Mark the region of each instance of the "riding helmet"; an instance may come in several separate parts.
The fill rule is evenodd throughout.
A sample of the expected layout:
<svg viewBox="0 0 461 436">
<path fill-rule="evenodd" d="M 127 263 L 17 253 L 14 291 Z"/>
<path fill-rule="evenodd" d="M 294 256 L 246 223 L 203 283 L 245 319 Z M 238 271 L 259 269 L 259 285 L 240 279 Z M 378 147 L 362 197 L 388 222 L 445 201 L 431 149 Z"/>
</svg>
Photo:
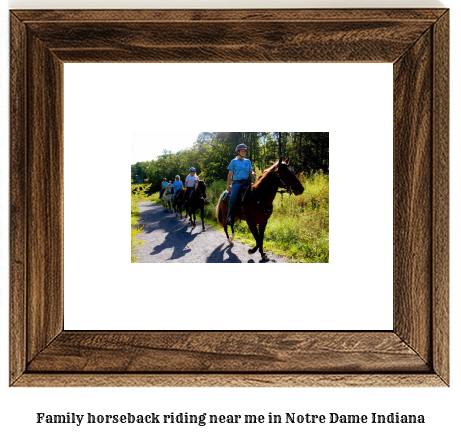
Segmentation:
<svg viewBox="0 0 461 436">
<path fill-rule="evenodd" d="M 235 152 L 238 153 L 239 150 L 246 150 L 248 149 L 246 145 L 244 143 L 240 143 L 242 144 L 237 145 Z"/>
<path fill-rule="evenodd" d="M 181 178 L 180 177 L 179 175 L 176 175 L 175 179 L 177 178 Z"/>
<path fill-rule="evenodd" d="M 191 167 L 189 171 L 191 172 L 195 172 L 197 170 L 193 167 Z"/>
</svg>

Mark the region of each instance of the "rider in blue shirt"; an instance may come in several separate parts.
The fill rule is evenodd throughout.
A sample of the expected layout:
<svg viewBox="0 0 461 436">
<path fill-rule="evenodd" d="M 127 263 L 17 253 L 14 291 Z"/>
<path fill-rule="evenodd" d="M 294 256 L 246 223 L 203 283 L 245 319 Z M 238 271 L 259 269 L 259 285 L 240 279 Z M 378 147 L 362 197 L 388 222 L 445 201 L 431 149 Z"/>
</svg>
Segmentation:
<svg viewBox="0 0 461 436">
<path fill-rule="evenodd" d="M 236 149 L 237 157 L 230 162 L 228 169 L 229 170 L 227 184 L 227 190 L 230 191 L 230 196 L 227 220 L 228 224 L 233 224 L 234 220 L 234 210 L 242 185 L 249 180 L 251 174 L 254 178 L 256 175 L 252 168 L 250 160 L 245 158 L 247 147 L 244 143 L 237 145 Z M 231 187 L 231 181 L 232 183 L 232 190 Z"/>
<path fill-rule="evenodd" d="M 168 183 L 166 179 L 167 178 L 164 178 L 161 184 L 161 188 L 159 198 L 162 199 L 163 194 L 167 185 L 168 185 Z"/>
<path fill-rule="evenodd" d="M 183 183 L 180 179 L 180 177 L 178 174 L 175 178 L 175 181 L 172 186 L 173 186 L 175 194 L 174 193 L 174 198 L 175 200 L 177 196 L 182 189 L 183 187 Z"/>
</svg>

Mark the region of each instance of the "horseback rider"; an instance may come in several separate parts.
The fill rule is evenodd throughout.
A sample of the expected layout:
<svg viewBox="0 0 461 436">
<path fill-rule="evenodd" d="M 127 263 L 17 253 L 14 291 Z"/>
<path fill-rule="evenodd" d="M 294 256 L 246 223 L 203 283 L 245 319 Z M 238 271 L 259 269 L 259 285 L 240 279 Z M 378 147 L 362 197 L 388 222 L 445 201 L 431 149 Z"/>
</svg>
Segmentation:
<svg viewBox="0 0 461 436">
<path fill-rule="evenodd" d="M 168 185 L 167 180 L 166 178 L 163 178 L 163 180 L 161 184 L 161 188 L 160 192 L 159 199 L 162 199 L 163 194 L 166 187 Z"/>
<path fill-rule="evenodd" d="M 175 180 L 172 186 L 173 186 L 174 190 L 174 197 L 173 201 L 175 201 L 176 198 L 183 187 L 183 183 L 180 179 L 180 177 L 178 174 L 175 178 Z"/>
<path fill-rule="evenodd" d="M 186 177 L 185 181 L 186 187 L 186 191 L 184 196 L 184 200 L 182 206 L 184 208 L 186 203 L 188 200 L 192 191 L 198 186 L 199 177 L 196 175 L 196 171 L 194 167 L 191 167 L 189 171 L 190 171 L 189 175 Z"/>
<path fill-rule="evenodd" d="M 254 178 L 257 174 L 253 171 L 251 163 L 249 159 L 245 158 L 247 151 L 247 147 L 244 143 L 237 145 L 236 150 L 237 156 L 230 163 L 228 167 L 229 172 L 227 182 L 227 190 L 230 191 L 230 197 L 228 209 L 227 222 L 230 226 L 234 223 L 235 213 L 234 209 L 243 184 L 248 182 L 251 174 Z M 231 187 L 231 181 L 232 183 L 232 190 Z"/>
</svg>

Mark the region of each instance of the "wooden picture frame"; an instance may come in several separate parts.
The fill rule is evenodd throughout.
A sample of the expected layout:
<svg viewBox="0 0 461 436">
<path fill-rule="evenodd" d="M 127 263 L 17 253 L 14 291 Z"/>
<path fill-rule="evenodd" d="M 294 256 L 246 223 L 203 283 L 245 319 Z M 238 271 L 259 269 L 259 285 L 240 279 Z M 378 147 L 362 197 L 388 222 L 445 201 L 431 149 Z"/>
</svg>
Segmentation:
<svg viewBox="0 0 461 436">
<path fill-rule="evenodd" d="M 449 378 L 448 155 L 449 89 L 449 11 L 445 9 L 309 9 L 301 10 L 31 10 L 11 11 L 11 85 L 10 290 L 10 386 L 449 386 Z M 393 62 L 394 75 L 394 326 L 392 331 L 118 331 L 64 331 L 63 316 L 64 219 L 63 214 L 63 62 Z"/>
</svg>

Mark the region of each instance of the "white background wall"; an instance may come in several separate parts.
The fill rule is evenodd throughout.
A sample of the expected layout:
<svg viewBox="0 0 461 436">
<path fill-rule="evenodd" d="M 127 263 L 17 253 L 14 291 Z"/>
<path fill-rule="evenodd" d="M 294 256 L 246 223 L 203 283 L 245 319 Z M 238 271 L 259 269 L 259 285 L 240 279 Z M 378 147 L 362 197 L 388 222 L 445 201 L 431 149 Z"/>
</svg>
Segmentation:
<svg viewBox="0 0 461 436">
<path fill-rule="evenodd" d="M 59 388 L 8 388 L 8 136 L 8 25 L 7 6 L 2 3 L 0 16 L 1 56 L 0 87 L 1 117 L 0 133 L 1 197 L 0 210 L 1 234 L 0 269 L 1 274 L 0 305 L 1 339 L 0 346 L 0 431 L 6 435 L 27 432 L 38 435 L 73 434 L 95 435 L 108 434 L 185 434 L 254 434 L 343 434 L 360 435 L 393 433 L 397 435 L 417 434 L 432 435 L 438 432 L 449 435 L 460 433 L 457 402 L 461 401 L 459 345 L 460 341 L 459 292 L 460 278 L 455 266 L 460 262 L 459 249 L 455 244 L 460 235 L 456 225 L 460 221 L 459 192 L 460 177 L 458 172 L 460 131 L 459 122 L 459 86 L 454 78 L 459 76 L 460 33 L 459 29 L 461 7 L 453 0 L 444 2 L 451 10 L 451 100 L 452 104 L 451 145 L 451 210 L 452 266 L 451 289 L 451 373 L 452 383 L 449 389 L 362 388 L 358 389 L 341 388 L 309 389 L 261 388 L 257 389 L 229 388 L 106 388 Z M 152 412 L 163 414 L 174 412 L 232 414 L 260 414 L 293 412 L 303 414 L 307 413 L 327 414 L 331 412 L 347 414 L 392 413 L 390 412 L 425 414 L 427 424 L 420 426 L 396 425 L 307 426 L 301 425 L 274 427 L 221 426 L 217 429 L 210 426 L 163 426 L 159 429 L 148 426 L 127 427 L 123 426 L 97 427 L 66 425 L 36 425 L 36 412 L 59 414 L 70 412 L 82 414 L 148 413 Z M 212 1 L 205 2 L 115 1 L 10 1 L 10 8 L 128 8 L 194 5 L 198 7 L 237 7 L 236 2 Z M 437 6 L 437 2 L 366 2 L 337 1 L 328 3 L 329 7 L 378 6 Z M 292 6 L 317 7 L 326 3 L 307 1 L 287 2 L 252 1 L 241 4 L 248 7 L 287 7 Z"/>
</svg>

